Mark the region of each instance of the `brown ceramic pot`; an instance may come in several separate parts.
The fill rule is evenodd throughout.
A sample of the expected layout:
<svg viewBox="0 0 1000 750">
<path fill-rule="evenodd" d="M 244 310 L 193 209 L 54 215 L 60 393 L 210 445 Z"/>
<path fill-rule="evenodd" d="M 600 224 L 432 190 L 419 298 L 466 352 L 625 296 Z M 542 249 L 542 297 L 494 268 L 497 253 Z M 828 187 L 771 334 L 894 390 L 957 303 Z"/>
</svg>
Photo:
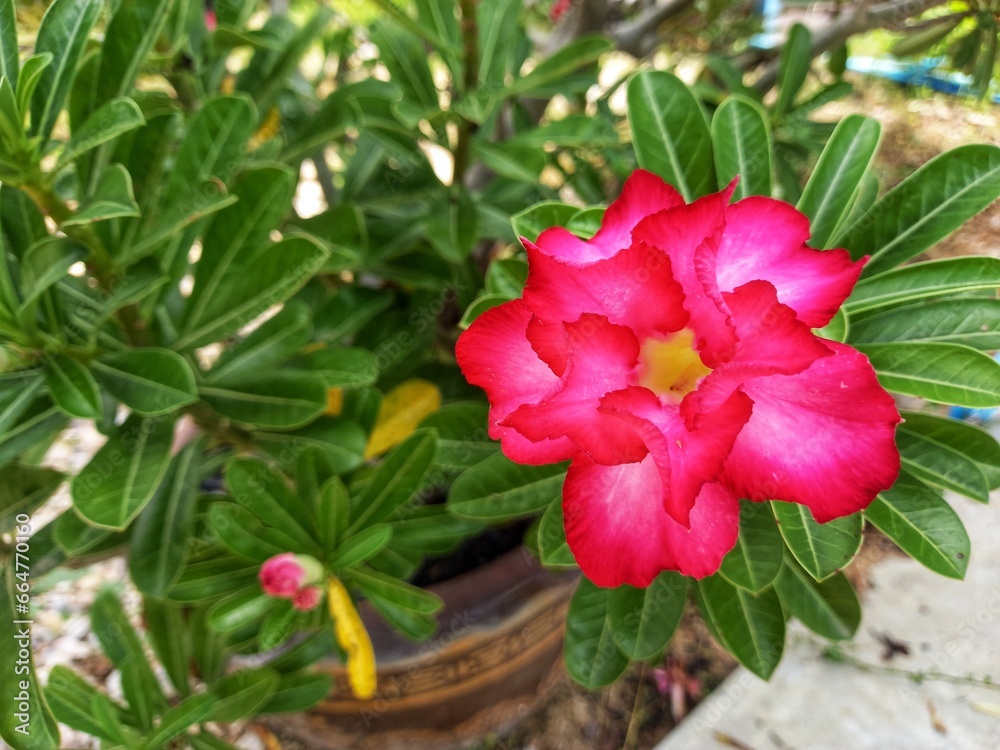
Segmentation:
<svg viewBox="0 0 1000 750">
<path fill-rule="evenodd" d="M 445 606 L 438 616 L 439 628 L 436 637 L 418 644 L 396 633 L 369 609 L 362 607 L 362 617 L 373 641 L 378 667 L 378 691 L 374 699 L 362 701 L 352 697 L 342 664 L 330 662 L 318 665 L 319 670 L 335 678 L 331 695 L 307 713 L 280 718 L 281 734 L 304 742 L 308 747 L 362 750 L 443 749 L 460 747 L 492 733 L 503 734 L 528 715 L 549 689 L 561 669 L 561 654 L 566 610 L 578 574 L 545 571 L 528 551 L 518 548 L 479 568 L 428 589 L 441 597 Z"/>
</svg>

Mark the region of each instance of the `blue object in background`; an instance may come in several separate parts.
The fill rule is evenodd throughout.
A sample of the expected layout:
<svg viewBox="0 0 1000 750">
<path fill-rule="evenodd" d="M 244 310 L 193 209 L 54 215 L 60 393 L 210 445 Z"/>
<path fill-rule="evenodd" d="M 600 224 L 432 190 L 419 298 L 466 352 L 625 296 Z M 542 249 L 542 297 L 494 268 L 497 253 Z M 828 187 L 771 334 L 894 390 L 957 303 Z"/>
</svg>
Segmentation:
<svg viewBox="0 0 1000 750">
<path fill-rule="evenodd" d="M 950 406 L 948 410 L 948 416 L 954 419 L 980 424 L 984 424 L 1000 413 L 1000 409 L 996 408 L 973 408 L 957 406 Z M 1000 351 L 993 356 L 994 361 L 1000 362 Z"/>
</svg>

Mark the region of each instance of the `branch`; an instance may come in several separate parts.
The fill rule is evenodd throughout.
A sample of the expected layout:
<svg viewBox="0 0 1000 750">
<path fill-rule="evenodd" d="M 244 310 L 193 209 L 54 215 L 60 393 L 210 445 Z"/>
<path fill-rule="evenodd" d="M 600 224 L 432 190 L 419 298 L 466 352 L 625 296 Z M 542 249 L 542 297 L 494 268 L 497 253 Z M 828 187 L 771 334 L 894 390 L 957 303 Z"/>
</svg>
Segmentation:
<svg viewBox="0 0 1000 750">
<path fill-rule="evenodd" d="M 665 21 L 679 14 L 694 5 L 694 0 L 667 0 L 658 2 L 642 11 L 634 20 L 617 24 L 610 32 L 609 36 L 615 42 L 616 48 L 637 57 L 643 57 L 651 52 L 658 40 L 658 28 Z"/>
<path fill-rule="evenodd" d="M 813 35 L 811 57 L 814 58 L 841 45 L 851 36 L 876 28 L 899 28 L 907 19 L 921 14 L 931 8 L 941 4 L 943 0 L 896 0 L 869 6 L 865 3 L 861 3 L 854 12 L 836 19 Z M 768 91 L 776 84 L 780 62 L 777 58 L 766 64 L 760 77 L 753 85 L 761 94 Z"/>
</svg>

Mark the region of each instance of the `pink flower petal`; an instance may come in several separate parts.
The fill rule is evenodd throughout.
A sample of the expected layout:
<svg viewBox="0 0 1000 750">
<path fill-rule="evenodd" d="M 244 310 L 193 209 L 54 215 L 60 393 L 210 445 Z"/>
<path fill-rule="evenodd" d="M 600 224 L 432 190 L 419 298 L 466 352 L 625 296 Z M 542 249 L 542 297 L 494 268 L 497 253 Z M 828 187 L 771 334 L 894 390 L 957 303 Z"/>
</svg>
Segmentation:
<svg viewBox="0 0 1000 750">
<path fill-rule="evenodd" d="M 612 324 L 603 316 L 585 314 L 576 322 L 565 324 L 569 353 L 566 369 L 559 385 L 538 404 L 522 406 L 513 412 L 503 423 L 531 440 L 556 439 L 566 436 L 599 463 L 607 464 L 638 461 L 646 454 L 646 448 L 633 429 L 619 419 L 598 411 L 600 400 L 606 393 L 627 387 L 638 360 L 639 345 L 634 335 L 628 328 Z"/>
<path fill-rule="evenodd" d="M 517 299 L 486 311 L 460 337 L 456 346 L 456 355 L 460 368 L 468 381 L 484 389 L 490 401 L 489 434 L 493 439 L 500 439 L 505 454 L 514 461 L 530 464 L 542 464 L 564 460 L 573 456 L 578 450 L 568 439 L 547 440 L 536 443 L 514 433 L 510 427 L 500 424 L 508 415 L 522 405 L 536 403 L 557 385 L 559 380 L 549 367 L 537 357 L 526 338 L 526 331 L 531 314 L 521 299 Z"/>
<path fill-rule="evenodd" d="M 779 301 L 795 310 L 800 320 L 810 327 L 821 327 L 827 324 L 848 296 L 859 277 L 865 261 L 852 262 L 847 251 L 840 249 L 821 251 L 810 248 L 805 244 L 809 236 L 809 221 L 805 216 L 788 204 L 767 197 L 753 196 L 735 203 L 726 210 L 726 228 L 718 250 L 716 273 L 721 291 L 731 291 L 746 282 L 759 279 L 769 281 L 776 287 Z"/>
<path fill-rule="evenodd" d="M 653 456 L 647 456 L 642 462 L 612 466 L 599 465 L 582 458 L 575 460 L 570 467 L 564 487 L 563 502 L 567 541 L 584 574 L 597 585 L 608 587 L 624 584 L 645 587 L 663 570 L 675 570 L 700 579 L 715 572 L 724 556 L 735 544 L 738 532 L 739 507 L 736 495 L 720 484 L 704 485 L 691 513 L 690 530 L 675 522 L 663 509 L 661 480 Z"/>
<path fill-rule="evenodd" d="M 892 486 L 901 465 L 894 439 L 895 426 L 900 420 L 892 397 L 880 386 L 866 357 L 848 346 L 827 341 L 834 354 L 817 360 L 807 370 L 795 375 L 762 377 L 749 380 L 741 386 L 754 401 L 753 414 L 736 441 L 725 468 L 724 479 L 738 495 L 755 500 L 783 500 L 806 504 L 818 521 L 825 522 L 866 508 L 878 492 Z"/>
<path fill-rule="evenodd" d="M 743 393 L 736 391 L 712 411 L 699 414 L 695 425 L 689 430 L 675 404 L 664 404 L 647 388 L 633 387 L 609 394 L 602 399 L 601 411 L 618 416 L 633 428 L 647 446 L 659 472 L 663 490 L 662 506 L 675 522 L 686 527 L 691 523 L 690 514 L 704 485 L 718 480 L 734 442 L 751 415 L 752 401 Z"/>
<path fill-rule="evenodd" d="M 695 345 L 707 365 L 713 367 L 730 356 L 735 338 L 715 275 L 715 255 L 725 227 L 725 212 L 729 197 L 729 190 L 703 197 L 688 205 L 682 205 L 651 215 L 638 224 L 633 232 L 633 241 L 661 249 L 670 260 L 673 275 L 682 288 L 685 296 L 684 306 L 692 316 L 688 325 L 695 334 Z"/>
<path fill-rule="evenodd" d="M 563 228 L 551 228 L 540 234 L 535 243 L 541 251 L 550 257 L 573 263 L 587 263 L 611 257 L 632 244 L 631 231 L 645 216 L 683 204 L 683 198 L 674 188 L 652 173 L 642 170 L 637 170 L 626 180 L 619 198 L 608 207 L 603 217 L 601 229 L 588 241 L 579 239 Z"/>
<path fill-rule="evenodd" d="M 605 316 L 613 323 L 630 327 L 640 340 L 649 336 L 677 331 L 687 323 L 688 315 L 683 306 L 683 290 L 672 277 L 670 263 L 661 251 L 640 243 L 621 251 L 612 257 L 584 265 L 570 263 L 550 257 L 529 242 L 524 241 L 528 256 L 529 273 L 524 292 L 524 300 L 529 309 L 545 324 L 576 321 L 582 313 L 592 313 Z"/>
</svg>

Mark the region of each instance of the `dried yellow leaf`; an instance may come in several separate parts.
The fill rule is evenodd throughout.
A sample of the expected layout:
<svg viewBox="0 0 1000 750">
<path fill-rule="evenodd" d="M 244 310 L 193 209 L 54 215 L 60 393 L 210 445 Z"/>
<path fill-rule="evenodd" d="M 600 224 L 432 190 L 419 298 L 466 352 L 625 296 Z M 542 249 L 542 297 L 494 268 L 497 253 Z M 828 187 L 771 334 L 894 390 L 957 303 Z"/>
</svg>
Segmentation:
<svg viewBox="0 0 1000 750">
<path fill-rule="evenodd" d="M 334 623 L 334 635 L 339 645 L 346 653 L 348 678 L 353 694 L 360 699 L 369 699 L 374 696 L 377 683 L 375 657 L 372 643 L 347 589 L 338 578 L 331 576 L 327 582 L 327 598 L 329 610 Z"/>
<path fill-rule="evenodd" d="M 368 442 L 365 453 L 365 458 L 371 458 L 382 454 L 405 439 L 416 430 L 419 424 L 424 418 L 438 409 L 441 404 L 441 393 L 433 383 L 419 379 L 411 379 L 400 384 L 388 392 L 383 399 L 375 425 Z"/>
</svg>

